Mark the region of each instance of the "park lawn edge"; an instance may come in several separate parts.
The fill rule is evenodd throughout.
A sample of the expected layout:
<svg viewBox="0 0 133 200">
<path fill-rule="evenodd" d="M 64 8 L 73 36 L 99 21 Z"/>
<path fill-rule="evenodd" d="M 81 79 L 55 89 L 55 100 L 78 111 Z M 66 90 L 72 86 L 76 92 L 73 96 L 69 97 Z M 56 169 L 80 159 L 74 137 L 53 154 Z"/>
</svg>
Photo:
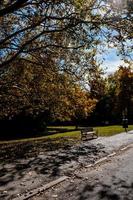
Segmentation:
<svg viewBox="0 0 133 200">
<path fill-rule="evenodd" d="M 67 129 L 69 130 L 63 133 L 57 133 L 52 135 L 42 136 L 30 138 L 25 138 L 12 140 L 4 141 L 5 140 L 1 141 L 0 140 L 0 145 L 4 144 L 8 144 L 25 142 L 40 142 L 44 140 L 45 141 L 49 140 L 49 139 L 53 140 L 51 139 L 57 139 L 57 140 L 61 138 L 66 138 L 66 139 L 71 137 L 71 138 L 76 140 L 77 138 L 77 140 L 81 139 L 81 131 L 79 130 L 74 130 L 74 127 L 73 130 L 69 131 L 70 128 Z M 98 136 L 106 137 L 111 136 L 117 134 L 119 134 L 126 131 L 121 127 L 123 126 L 117 125 L 113 125 L 111 126 L 106 126 L 98 127 L 94 127 L 94 131 L 95 129 L 98 133 Z M 133 125 L 129 125 L 128 131 L 133 130 Z M 67 126 L 55 126 L 52 128 L 56 127 L 54 128 L 63 128 L 63 127 L 67 128 Z M 71 127 L 72 129 L 72 126 Z"/>
</svg>

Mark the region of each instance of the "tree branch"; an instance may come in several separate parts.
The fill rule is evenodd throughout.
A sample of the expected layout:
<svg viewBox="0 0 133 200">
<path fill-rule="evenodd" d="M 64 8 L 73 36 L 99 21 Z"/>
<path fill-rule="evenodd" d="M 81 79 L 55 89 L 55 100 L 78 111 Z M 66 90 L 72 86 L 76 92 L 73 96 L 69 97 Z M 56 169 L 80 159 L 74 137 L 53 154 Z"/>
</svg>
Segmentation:
<svg viewBox="0 0 133 200">
<path fill-rule="evenodd" d="M 23 7 L 23 5 L 27 2 L 29 1 L 27 0 L 20 0 L 22 1 L 18 0 L 16 2 L 7 7 L 0 10 L 0 17 L 2 17 L 8 14 L 12 13 L 22 7 Z"/>
</svg>

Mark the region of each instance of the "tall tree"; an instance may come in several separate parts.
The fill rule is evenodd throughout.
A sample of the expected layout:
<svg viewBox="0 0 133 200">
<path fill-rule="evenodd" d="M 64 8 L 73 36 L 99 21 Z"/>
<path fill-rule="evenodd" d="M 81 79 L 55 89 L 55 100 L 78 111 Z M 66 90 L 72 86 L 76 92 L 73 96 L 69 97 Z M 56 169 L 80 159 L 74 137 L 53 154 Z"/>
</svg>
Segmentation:
<svg viewBox="0 0 133 200">
<path fill-rule="evenodd" d="M 130 118 L 131 118 L 132 113 L 133 111 L 132 106 L 133 108 L 133 100 L 132 102 L 133 94 L 132 90 L 133 86 L 133 73 L 130 67 L 124 67 L 120 66 L 118 71 L 116 72 L 115 77 L 117 77 L 116 81 L 117 81 L 116 93 L 117 99 L 117 106 L 119 110 L 120 113 L 121 111 L 121 115 L 125 115 Z"/>
<path fill-rule="evenodd" d="M 73 76 L 67 73 L 63 73 L 58 71 L 58 70 L 52 61 L 48 63 L 50 67 L 45 68 L 42 66 L 36 66 L 32 64 L 29 64 L 25 61 L 19 59 L 15 66 L 9 70 L 7 74 L 4 74 L 1 79 L 0 86 L 1 93 L 0 100 L 0 117 L 1 119 L 5 117 L 11 118 L 17 115 L 22 113 L 26 115 L 37 116 L 41 113 L 45 113 L 45 119 L 49 120 L 49 117 L 54 120 L 58 119 L 61 120 L 70 120 L 75 117 L 79 112 L 84 118 L 92 111 L 95 105 L 96 101 L 92 99 L 87 93 L 87 92 L 83 90 L 78 82 Z"/>
<path fill-rule="evenodd" d="M 102 69 L 100 65 L 98 65 L 96 61 L 95 62 L 94 57 L 91 62 L 91 66 L 92 65 L 88 73 L 88 78 L 87 76 L 88 81 L 88 85 L 90 89 L 90 93 L 92 97 L 97 99 L 97 100 L 101 99 L 104 95 L 106 91 L 106 78 L 104 77 L 104 73 L 105 74 L 103 69 Z"/>
</svg>

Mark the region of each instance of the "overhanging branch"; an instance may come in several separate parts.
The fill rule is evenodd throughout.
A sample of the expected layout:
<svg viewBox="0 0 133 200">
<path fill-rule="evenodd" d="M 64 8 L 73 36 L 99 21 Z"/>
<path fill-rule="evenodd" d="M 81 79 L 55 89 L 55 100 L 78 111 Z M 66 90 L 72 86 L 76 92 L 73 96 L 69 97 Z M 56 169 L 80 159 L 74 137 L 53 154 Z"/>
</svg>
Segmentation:
<svg viewBox="0 0 133 200">
<path fill-rule="evenodd" d="M 16 2 L 7 7 L 0 10 L 0 17 L 2 17 L 8 14 L 12 13 L 17 10 L 21 8 L 22 6 L 23 8 L 23 5 L 27 2 L 29 1 L 27 0 L 17 0 Z"/>
</svg>

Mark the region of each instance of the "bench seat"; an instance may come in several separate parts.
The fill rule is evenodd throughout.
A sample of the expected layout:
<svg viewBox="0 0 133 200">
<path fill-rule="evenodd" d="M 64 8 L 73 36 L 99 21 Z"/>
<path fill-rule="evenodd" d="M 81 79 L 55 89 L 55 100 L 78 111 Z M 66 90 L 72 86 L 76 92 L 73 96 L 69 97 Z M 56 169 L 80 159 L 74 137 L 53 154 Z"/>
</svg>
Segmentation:
<svg viewBox="0 0 133 200">
<path fill-rule="evenodd" d="M 81 130 L 81 140 L 85 141 L 86 140 L 96 139 L 98 136 L 96 132 L 97 131 L 94 131 L 92 127 L 88 127 L 90 128 L 85 128 Z"/>
</svg>

